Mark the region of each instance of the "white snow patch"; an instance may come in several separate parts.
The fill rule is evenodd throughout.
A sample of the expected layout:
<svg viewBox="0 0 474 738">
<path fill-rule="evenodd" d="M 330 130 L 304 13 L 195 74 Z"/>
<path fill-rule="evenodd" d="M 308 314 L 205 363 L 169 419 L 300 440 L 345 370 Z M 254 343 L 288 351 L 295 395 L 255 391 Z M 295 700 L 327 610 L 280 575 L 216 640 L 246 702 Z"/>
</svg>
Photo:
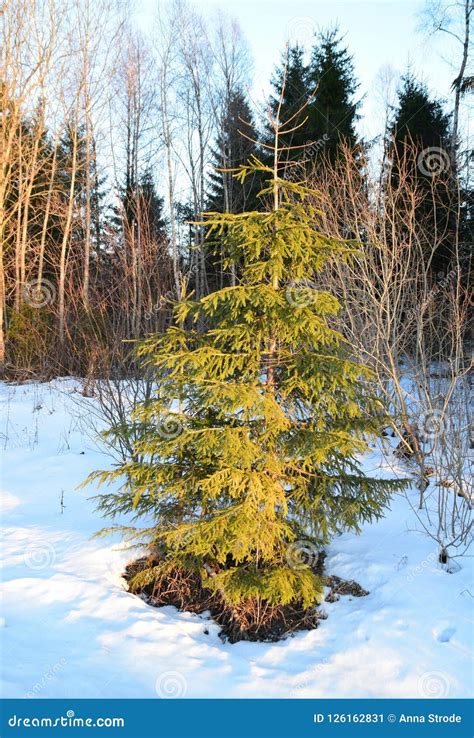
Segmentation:
<svg viewBox="0 0 474 738">
<path fill-rule="evenodd" d="M 204 616 L 177 612 L 173 607 L 155 608 L 127 592 L 121 575 L 127 562 L 136 556 L 116 540 L 90 538 L 104 523 L 94 510 L 94 488 L 78 491 L 77 486 L 93 470 L 107 467 L 112 462 L 88 440 L 71 409 L 75 382 L 67 380 L 42 385 L 0 386 L 0 400 L 5 410 L 2 433 L 4 494 L 2 499 L 3 611 L 1 636 L 3 696 L 8 697 L 182 697 L 471 697 L 471 662 L 473 585 L 471 558 L 460 559 L 461 570 L 449 575 L 438 563 L 435 544 L 416 528 L 420 528 L 405 495 L 395 496 L 384 520 L 364 527 L 361 535 L 343 534 L 328 547 L 327 572 L 358 581 L 371 594 L 363 598 L 347 597 L 323 606 L 329 616 L 317 629 L 274 644 L 224 643 L 218 638 L 218 627 Z M 394 471 L 375 450 L 364 462 L 365 468 L 390 477 Z"/>
</svg>

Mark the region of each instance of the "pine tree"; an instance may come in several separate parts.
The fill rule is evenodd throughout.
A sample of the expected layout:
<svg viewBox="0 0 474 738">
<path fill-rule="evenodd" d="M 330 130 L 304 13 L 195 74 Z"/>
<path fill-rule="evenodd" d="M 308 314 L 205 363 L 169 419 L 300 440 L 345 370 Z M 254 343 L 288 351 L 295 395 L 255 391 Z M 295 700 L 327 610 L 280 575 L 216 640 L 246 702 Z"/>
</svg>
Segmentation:
<svg viewBox="0 0 474 738">
<path fill-rule="evenodd" d="M 256 133 L 251 110 L 242 90 L 238 89 L 230 95 L 221 117 L 219 130 L 213 152 L 214 168 L 208 178 L 207 209 L 214 211 L 229 213 L 239 213 L 256 208 L 259 200 L 257 196 L 261 183 L 258 177 L 253 177 L 242 183 L 238 182 L 233 175 L 233 170 L 244 164 L 256 151 Z M 225 254 L 222 249 L 221 239 L 212 239 L 207 245 L 206 271 L 209 292 L 228 284 L 235 284 L 240 267 L 236 264 L 229 270 L 224 269 Z"/>
<path fill-rule="evenodd" d="M 398 101 L 390 131 L 395 138 L 398 152 L 402 152 L 403 144 L 409 140 L 426 147 L 431 146 L 448 145 L 450 131 L 449 116 L 444 113 L 441 102 L 431 98 L 427 87 L 416 79 L 413 74 L 409 72 L 402 79 L 402 83 L 398 93 Z"/>
<path fill-rule="evenodd" d="M 233 177 L 232 171 L 246 163 L 250 157 L 256 153 L 256 145 L 251 139 L 256 139 L 256 132 L 250 107 L 242 90 L 238 90 L 231 94 L 228 105 L 224 111 L 220 120 L 219 130 L 213 152 L 213 163 L 214 169 L 209 176 L 207 203 L 207 208 L 212 211 L 236 213 L 255 208 L 257 187 L 250 179 L 242 184 Z"/>
<path fill-rule="evenodd" d="M 158 241 L 165 237 L 166 223 L 163 216 L 164 200 L 157 192 L 151 169 L 147 168 L 138 178 L 136 182 L 130 182 L 121 189 L 120 196 L 120 207 L 115 209 L 114 224 L 118 227 L 125 225 L 128 229 L 137 228 L 138 219 L 145 224 L 150 236 Z"/>
<path fill-rule="evenodd" d="M 66 129 L 59 143 L 56 190 L 63 201 L 67 203 L 69 196 L 72 172 L 73 150 L 77 146 L 74 189 L 74 214 L 71 232 L 71 241 L 79 255 L 84 241 L 84 215 L 87 193 L 86 182 L 88 175 L 91 183 L 90 203 L 91 211 L 91 234 L 93 265 L 98 256 L 104 240 L 104 200 L 106 196 L 105 185 L 106 180 L 105 176 L 101 176 L 97 170 L 96 149 L 94 139 L 92 143 L 92 155 L 90 156 L 89 173 L 87 173 L 86 136 L 85 125 L 81 125 L 76 129 L 72 122 Z M 63 218 L 58 218 L 60 229 Z"/>
<path fill-rule="evenodd" d="M 112 213 L 108 225 L 120 236 L 123 243 L 130 241 L 143 244 L 167 244 L 167 238 L 166 221 L 164 215 L 164 200 L 157 192 L 152 172 L 148 166 L 134 183 L 127 174 L 125 183 L 119 192 L 119 205 L 111 207 Z"/>
<path fill-rule="evenodd" d="M 164 199 L 157 193 L 151 169 L 147 168 L 141 178 L 134 198 L 139 201 L 142 212 L 141 217 L 146 222 L 150 237 L 157 242 L 161 241 L 166 238 L 166 223 L 163 215 L 164 205 Z"/>
<path fill-rule="evenodd" d="M 354 101 L 354 96 L 359 86 L 355 76 L 353 61 L 337 29 L 321 33 L 313 50 L 308 72 L 308 84 L 315 90 L 313 103 L 310 108 L 311 113 L 309 121 L 313 140 L 323 142 L 325 146 L 315 147 L 314 159 L 326 157 L 333 163 L 337 158 L 341 143 L 345 143 L 353 147 L 357 141 L 355 126 L 358 119 L 357 111 L 358 103 Z"/>
<path fill-rule="evenodd" d="M 54 150 L 49 131 L 43 130 L 39 141 L 37 158 L 32 169 L 33 178 L 28 206 L 28 217 L 27 222 L 28 242 L 33 252 L 38 250 L 43 228 Z M 10 258 L 10 250 L 14 250 L 18 217 L 23 207 L 20 202 L 21 198 L 22 177 L 21 168 L 26 165 L 18 154 L 9 165 L 8 180 L 4 204 L 5 224 L 3 248 L 6 255 L 6 266 L 7 272 L 11 269 L 11 278 L 14 282 L 14 257 Z M 34 142 L 37 135 L 37 128 L 40 124 L 41 108 L 39 105 L 31 117 L 22 119 L 17 125 L 13 140 L 15 148 L 26 153 L 23 154 L 26 163 L 34 148 Z M 47 253 L 48 266 L 55 261 L 55 249 L 60 237 L 56 223 L 51 216 L 45 249 Z M 32 256 L 30 266 L 34 266 L 37 259 Z M 10 124 L 7 117 L 5 126 Z"/>
<path fill-rule="evenodd" d="M 150 401 L 137 407 L 128 433 L 135 438 L 134 457 L 116 469 L 92 475 L 102 482 L 122 477 L 125 483 L 118 492 L 99 496 L 100 509 L 112 515 L 131 511 L 147 519 L 148 528 L 131 533 L 163 553 L 159 564 L 139 574 L 130 584 L 157 581 L 175 569 L 199 574 L 203 586 L 218 594 L 230 609 L 255 602 L 257 611 L 289 605 L 310 609 L 322 597 L 323 581 L 300 550 L 319 551 L 337 530 L 359 530 L 361 522 L 380 517 L 392 491 L 401 487 L 400 481 L 382 481 L 364 476 L 355 457 L 366 450 L 369 437 L 378 434 L 385 416 L 380 402 L 370 395 L 370 371 L 351 360 L 342 335 L 329 325 L 341 306 L 333 295 L 300 284 L 312 268 L 321 269 L 331 258 L 350 259 L 355 245 L 320 235 L 316 227 L 320 216 L 312 189 L 280 178 L 277 145 L 273 169 L 254 159 L 234 174 L 240 183 L 257 173 L 269 179 L 261 197 L 273 205 L 264 212 L 251 211 L 240 214 L 206 213 L 204 226 L 224 239 L 229 260 L 243 259 L 244 268 L 241 283 L 224 288 L 197 301 L 186 296 L 175 308 L 176 323 L 163 334 L 151 336 L 141 343 L 137 353 L 156 382 L 156 392 Z M 110 437 L 123 432 L 122 427 L 109 430 Z"/>
<path fill-rule="evenodd" d="M 275 70 L 272 82 L 274 93 L 270 96 L 269 105 L 272 118 L 287 121 L 287 133 L 281 133 L 280 150 L 288 149 L 285 156 L 280 156 L 281 161 L 289 160 L 291 151 L 291 157 L 296 160 L 305 158 L 307 152 L 314 140 L 314 131 L 312 130 L 309 112 L 315 87 L 311 87 L 311 82 L 308 75 L 308 68 L 304 61 L 304 49 L 298 45 L 287 47 L 279 67 Z M 273 135 L 274 131 L 270 121 L 265 130 L 264 144 L 267 148 L 267 154 L 266 161 L 271 164 L 272 157 Z"/>
<path fill-rule="evenodd" d="M 288 148 L 287 156 L 280 159 L 289 161 L 291 152 L 291 159 L 304 163 L 305 170 L 310 172 L 316 161 L 320 167 L 327 158 L 332 164 L 336 161 L 342 142 L 354 147 L 357 142 L 355 127 L 358 118 L 357 111 L 358 103 L 353 100 L 359 85 L 355 77 L 353 60 L 338 33 L 335 29 L 321 33 L 313 47 L 309 64 L 305 63 L 303 48 L 297 45 L 287 49 L 280 66 L 274 74 L 273 83 L 275 93 L 270 100 L 270 108 L 273 118 L 287 121 L 286 133 L 281 136 L 281 149 Z M 273 129 L 268 125 L 262 143 L 271 150 Z"/>
<path fill-rule="evenodd" d="M 392 162 L 390 173 L 392 188 L 399 191 L 399 208 L 404 208 L 405 187 L 400 187 L 403 176 L 411 185 L 417 187 L 419 199 L 416 209 L 416 217 L 418 225 L 417 235 L 420 242 L 425 239 L 426 262 L 435 272 L 448 271 L 452 250 L 453 235 L 455 231 L 455 206 L 453 202 L 456 190 L 450 150 L 451 137 L 449 116 L 444 113 L 441 102 L 430 97 L 427 87 L 410 74 L 403 77 L 390 131 L 389 151 Z M 435 168 L 432 172 L 432 162 Z"/>
</svg>

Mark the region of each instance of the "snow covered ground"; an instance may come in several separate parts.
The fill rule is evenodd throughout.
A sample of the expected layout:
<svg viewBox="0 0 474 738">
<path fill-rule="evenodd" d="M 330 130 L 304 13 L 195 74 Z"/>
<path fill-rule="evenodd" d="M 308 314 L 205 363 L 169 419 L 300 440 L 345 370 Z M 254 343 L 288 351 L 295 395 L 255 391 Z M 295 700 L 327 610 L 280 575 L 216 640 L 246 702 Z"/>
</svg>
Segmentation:
<svg viewBox="0 0 474 738">
<path fill-rule="evenodd" d="M 121 574 L 127 561 L 137 556 L 110 539 L 91 539 L 91 535 L 104 525 L 90 499 L 96 489 L 76 490 L 76 486 L 94 469 L 104 468 L 111 462 L 89 439 L 77 417 L 74 382 L 66 380 L 44 385 L 0 386 L 2 467 L 2 615 L 0 633 L 2 649 L 2 693 L 4 697 L 132 697 L 467 697 L 472 695 L 472 607 L 474 599 L 471 558 L 460 559 L 461 569 L 450 575 L 438 563 L 435 545 L 422 531 L 405 495 L 396 496 L 383 521 L 365 526 L 361 535 L 341 535 L 328 547 L 327 572 L 358 581 L 371 594 L 363 598 L 345 597 L 323 606 L 329 617 L 317 629 L 274 644 L 240 643 L 233 645 L 220 642 L 217 626 L 200 616 L 178 612 L 172 607 L 156 609 L 127 592 Z M 364 461 L 367 470 L 378 467 L 383 474 L 407 473 L 375 452 Z"/>
</svg>

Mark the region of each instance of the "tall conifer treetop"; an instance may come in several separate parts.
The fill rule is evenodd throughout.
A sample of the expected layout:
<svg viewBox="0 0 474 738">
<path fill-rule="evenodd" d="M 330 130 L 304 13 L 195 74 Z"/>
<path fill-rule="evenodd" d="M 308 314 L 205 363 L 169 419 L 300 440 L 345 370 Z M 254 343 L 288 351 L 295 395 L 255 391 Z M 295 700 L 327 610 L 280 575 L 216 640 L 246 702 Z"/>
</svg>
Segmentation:
<svg viewBox="0 0 474 738">
<path fill-rule="evenodd" d="M 397 191 L 397 207 L 402 213 L 407 206 L 402 203 L 408 195 L 404 183 L 405 177 L 412 187 L 417 185 L 417 201 L 415 210 L 417 238 L 422 245 L 424 264 L 435 272 L 449 272 L 449 265 L 456 248 L 456 173 L 454 167 L 455 156 L 451 148 L 452 139 L 449 116 L 444 112 L 440 101 L 430 97 L 427 87 L 416 79 L 413 74 L 409 73 L 402 78 L 402 85 L 398 92 L 398 103 L 393 112 L 393 120 L 389 130 L 388 152 L 392 162 L 390 173 L 392 188 Z"/>
<path fill-rule="evenodd" d="M 281 120 L 292 123 L 286 127 L 290 131 L 280 135 L 280 149 L 291 146 L 293 155 L 298 154 L 297 148 L 310 145 L 313 139 L 309 121 L 308 105 L 315 90 L 315 84 L 312 88 L 308 78 L 308 68 L 304 61 L 304 51 L 302 47 L 296 45 L 286 47 L 281 66 L 275 70 L 272 82 L 274 93 L 270 96 L 269 105 L 272 116 L 276 117 L 278 110 Z M 268 149 L 272 150 L 274 141 L 274 126 L 270 120 L 266 127 L 264 145 L 268 144 Z"/>
<path fill-rule="evenodd" d="M 342 530 L 358 530 L 361 522 L 381 516 L 391 491 L 401 487 L 400 482 L 373 480 L 362 473 L 355 457 L 366 450 L 369 437 L 378 433 L 384 418 L 383 408 L 370 394 L 369 370 L 350 360 L 343 338 L 329 323 L 340 307 L 334 295 L 299 284 L 314 270 L 320 269 L 331 259 L 349 259 L 355 245 L 323 236 L 316 230 L 320 212 L 314 203 L 319 195 L 304 185 L 286 181 L 279 177 L 278 141 L 282 127 L 276 117 L 274 167 L 269 167 L 254 158 L 234 174 L 241 182 L 258 172 L 269 180 L 260 197 L 269 205 L 265 212 L 207 213 L 203 221 L 210 234 L 225 240 L 225 253 L 244 264 L 240 284 L 224 288 L 197 301 L 188 296 L 175 306 L 176 323 L 163 334 L 151 336 L 140 344 L 138 354 L 157 380 L 155 397 L 135 410 L 136 457 L 115 470 L 96 474 L 102 481 L 120 476 L 126 481 L 119 493 L 100 496 L 101 509 L 112 514 L 130 510 L 148 519 L 144 537 L 164 553 L 161 563 L 142 576 L 154 577 L 174 567 L 201 573 L 203 585 L 218 592 L 230 606 L 250 600 L 278 605 L 293 603 L 308 608 L 321 598 L 323 583 L 309 562 L 292 555 L 303 540 L 305 550 L 320 550 L 333 534 Z"/>
<path fill-rule="evenodd" d="M 324 166 L 327 159 L 333 163 L 337 160 L 343 144 L 353 147 L 357 144 L 356 127 L 359 103 L 355 98 L 358 86 L 352 58 L 344 44 L 344 40 L 337 28 L 317 35 L 307 64 L 303 48 L 297 45 L 287 47 L 281 64 L 276 70 L 272 81 L 274 92 L 269 101 L 269 108 L 274 118 L 280 110 L 281 120 L 292 124 L 283 127 L 280 137 L 281 161 L 291 156 L 283 153 L 283 148 L 292 147 L 291 158 L 304 162 L 307 172 L 318 161 L 318 167 Z M 272 149 L 274 129 L 272 124 L 266 124 L 262 143 L 263 149 Z"/>
</svg>

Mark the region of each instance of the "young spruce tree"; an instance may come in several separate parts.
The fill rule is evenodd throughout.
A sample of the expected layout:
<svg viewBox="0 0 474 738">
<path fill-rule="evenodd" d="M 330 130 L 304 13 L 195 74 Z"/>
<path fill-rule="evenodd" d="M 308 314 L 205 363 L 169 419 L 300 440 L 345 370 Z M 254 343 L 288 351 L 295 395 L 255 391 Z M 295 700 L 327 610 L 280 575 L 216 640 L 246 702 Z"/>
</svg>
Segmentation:
<svg viewBox="0 0 474 738">
<path fill-rule="evenodd" d="M 400 482 L 375 480 L 362 474 L 355 456 L 367 449 L 367 439 L 379 433 L 384 410 L 370 394 L 370 371 L 350 359 L 342 336 L 329 324 L 341 306 L 332 294 L 302 286 L 307 275 L 333 259 L 350 258 L 354 245 L 322 236 L 316 228 L 320 213 L 313 203 L 318 193 L 279 177 L 278 141 L 284 129 L 276 117 L 274 163 L 271 168 L 254 158 L 234 174 L 241 182 L 258 172 L 269 179 L 260 197 L 270 205 L 265 212 L 207 213 L 203 219 L 209 232 L 226 241 L 225 253 L 244 264 L 240 284 L 222 289 L 197 301 L 187 297 L 175 306 L 176 323 L 163 334 L 150 336 L 139 345 L 138 354 L 156 380 L 156 392 L 150 401 L 136 408 L 133 429 L 136 440 L 134 458 L 112 471 L 95 474 L 102 482 L 122 476 L 126 484 L 115 494 L 100 496 L 101 510 L 113 514 L 132 510 L 146 519 L 148 527 L 138 533 L 162 554 L 158 564 L 139 575 L 150 581 L 177 569 L 200 574 L 202 586 L 216 592 L 229 608 L 248 602 L 263 605 L 309 608 L 321 599 L 323 582 L 304 553 L 320 551 L 334 532 L 359 528 L 361 522 L 380 517 L 393 489 L 401 488 Z"/>
</svg>

